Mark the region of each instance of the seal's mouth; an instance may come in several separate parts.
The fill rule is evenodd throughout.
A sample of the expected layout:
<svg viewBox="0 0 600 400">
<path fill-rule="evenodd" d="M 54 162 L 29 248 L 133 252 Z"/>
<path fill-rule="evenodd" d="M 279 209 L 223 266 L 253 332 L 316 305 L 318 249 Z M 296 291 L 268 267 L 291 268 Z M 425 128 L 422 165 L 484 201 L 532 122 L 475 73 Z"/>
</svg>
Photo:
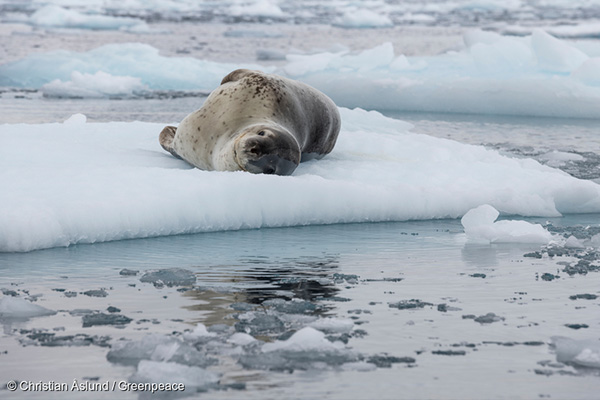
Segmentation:
<svg viewBox="0 0 600 400">
<path fill-rule="evenodd" d="M 274 154 L 270 154 L 261 157 L 255 160 L 249 160 L 247 164 L 247 171 L 253 173 L 257 173 L 281 175 L 291 175 L 298 165 L 292 161 L 291 161 Z"/>
</svg>

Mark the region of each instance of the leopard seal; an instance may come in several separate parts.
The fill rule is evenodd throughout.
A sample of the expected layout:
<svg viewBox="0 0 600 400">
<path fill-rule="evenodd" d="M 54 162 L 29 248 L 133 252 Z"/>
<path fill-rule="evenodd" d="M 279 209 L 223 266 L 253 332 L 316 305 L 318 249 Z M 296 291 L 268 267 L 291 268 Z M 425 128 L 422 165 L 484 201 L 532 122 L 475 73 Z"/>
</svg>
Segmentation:
<svg viewBox="0 0 600 400">
<path fill-rule="evenodd" d="M 276 75 L 239 68 L 225 76 L 220 85 L 208 97 L 201 108 L 186 116 L 178 127 L 166 126 L 159 136 L 160 145 L 173 155 L 202 170 L 229 171 L 247 171 L 253 173 L 291 175 L 300 162 L 316 158 L 321 158 L 333 150 L 340 128 L 340 115 L 337 107 L 331 99 L 319 91 L 303 83 Z"/>
</svg>

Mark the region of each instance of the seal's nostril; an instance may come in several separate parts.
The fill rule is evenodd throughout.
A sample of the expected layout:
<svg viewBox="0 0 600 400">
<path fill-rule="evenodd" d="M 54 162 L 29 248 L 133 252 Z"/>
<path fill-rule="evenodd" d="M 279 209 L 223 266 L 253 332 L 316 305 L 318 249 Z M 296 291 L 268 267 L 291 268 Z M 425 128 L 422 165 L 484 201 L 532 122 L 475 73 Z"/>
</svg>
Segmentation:
<svg viewBox="0 0 600 400">
<path fill-rule="evenodd" d="M 250 153 L 257 155 L 261 154 L 260 153 L 260 151 L 258 147 L 254 147 L 250 149 Z"/>
<path fill-rule="evenodd" d="M 269 166 L 267 166 L 263 171 L 264 174 L 273 174 L 275 173 L 275 169 L 273 167 Z"/>
</svg>

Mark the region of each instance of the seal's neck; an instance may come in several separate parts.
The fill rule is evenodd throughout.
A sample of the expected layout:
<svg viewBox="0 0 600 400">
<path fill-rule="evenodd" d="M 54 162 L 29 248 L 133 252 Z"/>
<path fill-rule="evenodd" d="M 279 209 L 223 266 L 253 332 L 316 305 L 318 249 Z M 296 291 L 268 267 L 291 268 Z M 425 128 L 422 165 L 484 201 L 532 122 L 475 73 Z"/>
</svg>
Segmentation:
<svg viewBox="0 0 600 400">
<path fill-rule="evenodd" d="M 237 162 L 236 157 L 236 148 L 235 144 L 236 140 L 229 140 L 222 146 L 218 146 L 219 150 L 213 154 L 213 158 L 212 161 L 214 169 L 218 171 L 237 171 L 242 170 Z"/>
</svg>

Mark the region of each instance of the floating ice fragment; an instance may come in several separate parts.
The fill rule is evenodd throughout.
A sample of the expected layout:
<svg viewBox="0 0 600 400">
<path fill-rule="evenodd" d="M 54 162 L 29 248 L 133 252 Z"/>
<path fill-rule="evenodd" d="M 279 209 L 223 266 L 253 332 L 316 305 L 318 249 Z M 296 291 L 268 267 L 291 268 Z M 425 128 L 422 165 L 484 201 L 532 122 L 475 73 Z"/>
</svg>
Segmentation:
<svg viewBox="0 0 600 400">
<path fill-rule="evenodd" d="M 249 318 L 240 321 L 235 324 L 235 331 L 247 333 L 254 336 L 256 335 L 275 334 L 281 333 L 285 330 L 285 326 L 282 320 L 278 316 L 261 313 L 253 315 Z"/>
<path fill-rule="evenodd" d="M 187 340 L 191 340 L 198 339 L 204 337 L 215 337 L 216 335 L 215 333 L 211 332 L 208 331 L 206 327 L 203 323 L 198 323 L 192 332 L 184 334 L 184 338 Z"/>
<path fill-rule="evenodd" d="M 479 323 L 482 324 L 489 324 L 494 322 L 498 322 L 504 320 L 504 318 L 496 315 L 495 313 L 488 313 L 475 318 L 474 317 L 474 321 Z"/>
<path fill-rule="evenodd" d="M 285 313 L 300 314 L 307 313 L 316 310 L 316 305 L 310 302 L 294 298 L 294 299 L 287 301 L 283 299 L 276 298 L 265 301 L 262 303 L 264 306 L 269 307 L 279 312 Z"/>
<path fill-rule="evenodd" d="M 88 327 L 100 325 L 113 325 L 118 326 L 125 325 L 131 322 L 132 319 L 120 314 L 91 313 L 93 314 L 87 314 L 82 316 L 83 328 Z"/>
<path fill-rule="evenodd" d="M 470 210 L 462 217 L 461 222 L 467 236 L 470 240 L 481 241 L 492 243 L 540 243 L 547 244 L 553 239 L 552 234 L 538 224 L 532 224 L 525 221 L 517 221 L 515 220 L 495 222 L 500 213 L 494 207 L 485 204 Z"/>
<path fill-rule="evenodd" d="M 229 337 L 228 341 L 237 345 L 239 345 L 243 346 L 258 341 L 253 337 L 245 333 L 239 332 L 235 333 Z"/>
<path fill-rule="evenodd" d="M 57 313 L 54 311 L 30 302 L 18 297 L 5 296 L 0 299 L 0 320 L 5 319 L 24 319 L 36 317 L 53 315 Z"/>
<path fill-rule="evenodd" d="M 286 341 L 278 341 L 271 343 L 267 343 L 263 346 L 262 351 L 267 353 L 279 350 L 294 351 L 319 350 L 319 351 L 338 350 L 345 348 L 341 342 L 335 342 L 333 343 L 326 339 L 324 333 L 311 327 L 305 327 L 295 333 Z"/>
<path fill-rule="evenodd" d="M 354 322 L 349 319 L 327 318 L 320 318 L 315 321 L 310 323 L 308 326 L 310 327 L 326 333 L 348 333 L 352 330 L 354 326 Z"/>
<path fill-rule="evenodd" d="M 130 382 L 154 382 L 158 383 L 171 382 L 175 382 L 184 384 L 186 388 L 193 388 L 197 389 L 206 387 L 219 382 L 219 375 L 196 366 L 189 366 L 171 362 L 160 362 L 156 361 L 142 360 L 139 364 L 136 372 L 130 378 Z"/>
<path fill-rule="evenodd" d="M 170 287 L 175 286 L 193 285 L 196 281 L 196 277 L 192 271 L 180 268 L 172 268 L 168 269 L 163 269 L 146 273 L 140 278 L 140 282 L 159 284 L 161 283 Z"/>
<path fill-rule="evenodd" d="M 102 289 L 99 289 L 95 290 L 89 290 L 82 293 L 83 294 L 90 297 L 106 297 L 108 296 L 108 292 L 106 290 Z"/>
<path fill-rule="evenodd" d="M 557 360 L 558 362 L 567 363 L 571 363 L 577 366 L 582 366 L 592 368 L 600 368 L 600 341 L 596 340 L 578 340 L 556 336 L 551 338 L 553 346 L 555 347 Z"/>
</svg>

